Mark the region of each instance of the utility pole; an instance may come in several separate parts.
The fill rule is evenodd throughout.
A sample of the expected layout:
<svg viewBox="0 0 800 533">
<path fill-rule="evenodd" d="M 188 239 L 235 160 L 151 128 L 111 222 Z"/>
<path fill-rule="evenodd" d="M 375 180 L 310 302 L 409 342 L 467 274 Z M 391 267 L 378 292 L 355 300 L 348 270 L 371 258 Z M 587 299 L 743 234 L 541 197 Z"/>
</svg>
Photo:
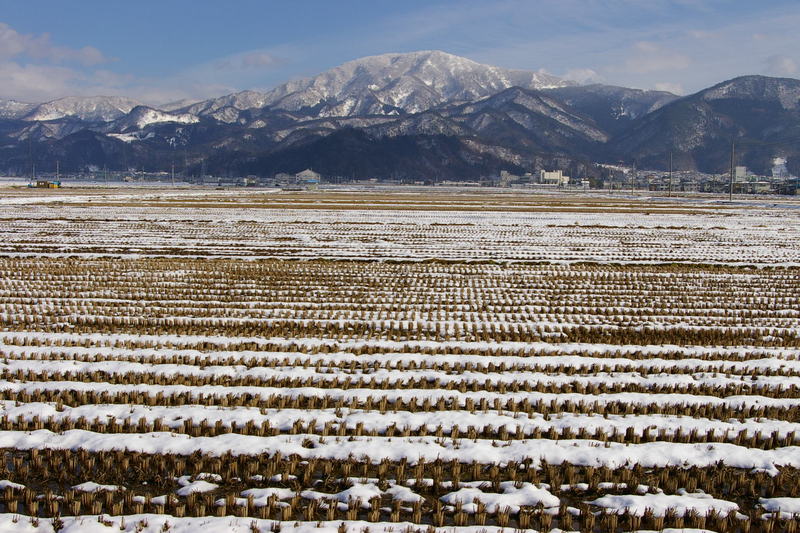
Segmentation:
<svg viewBox="0 0 800 533">
<path fill-rule="evenodd" d="M 174 162 L 171 166 L 171 174 L 172 186 L 175 187 L 175 167 Z"/>
<path fill-rule="evenodd" d="M 636 182 L 638 176 L 637 171 L 637 163 L 635 159 L 634 160 L 633 165 L 632 176 L 630 186 L 631 184 L 631 195 L 632 193 L 633 195 Z"/>
<path fill-rule="evenodd" d="M 56 162 L 56 181 L 60 181 L 60 170 L 59 166 L 60 162 L 58 159 Z"/>
<path fill-rule="evenodd" d="M 668 185 L 669 189 L 669 193 L 668 196 L 671 197 L 672 193 L 672 182 L 673 160 L 673 155 L 672 151 L 670 151 L 669 160 L 669 172 L 668 177 L 669 182 Z"/>
<path fill-rule="evenodd" d="M 731 153 L 730 168 L 729 191 L 729 202 L 732 202 L 732 197 L 734 184 L 735 168 L 735 142 L 733 139 L 731 142 Z"/>
</svg>

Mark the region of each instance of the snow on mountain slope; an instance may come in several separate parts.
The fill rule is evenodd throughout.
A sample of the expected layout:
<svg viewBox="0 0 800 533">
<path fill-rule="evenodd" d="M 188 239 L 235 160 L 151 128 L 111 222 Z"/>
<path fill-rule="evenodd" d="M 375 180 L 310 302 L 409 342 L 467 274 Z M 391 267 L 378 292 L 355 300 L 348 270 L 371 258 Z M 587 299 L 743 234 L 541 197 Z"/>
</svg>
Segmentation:
<svg viewBox="0 0 800 533">
<path fill-rule="evenodd" d="M 132 130 L 140 130 L 151 124 L 164 123 L 174 123 L 189 124 L 199 122 L 199 117 L 188 113 L 169 113 L 145 106 L 138 106 L 125 116 L 115 121 L 111 129 L 114 131 L 125 132 Z"/>
<path fill-rule="evenodd" d="M 117 96 L 94 96 L 92 97 L 66 97 L 41 104 L 34 107 L 23 119 L 29 121 L 43 121 L 56 120 L 67 117 L 72 117 L 91 122 L 108 122 L 119 118 L 128 113 L 135 107 L 142 104 L 130 98 Z"/>
<path fill-rule="evenodd" d="M 30 112 L 35 106 L 35 104 L 20 102 L 12 100 L 0 100 L 0 119 L 16 119 L 21 117 Z"/>
<path fill-rule="evenodd" d="M 707 101 L 733 99 L 746 100 L 757 100 L 773 102 L 777 102 L 786 110 L 793 110 L 800 107 L 800 80 L 789 78 L 773 78 L 761 76 L 741 76 L 716 85 L 701 92 L 703 99 Z"/>
<path fill-rule="evenodd" d="M 349 114 L 385 114 L 397 108 L 410 113 L 421 112 L 439 104 L 473 100 L 494 94 L 512 86 L 534 89 L 568 86 L 573 83 L 544 73 L 507 69 L 478 63 L 468 59 L 438 51 L 422 51 L 402 54 L 387 54 L 367 57 L 348 62 L 312 78 L 289 82 L 267 93 L 268 100 L 275 107 L 290 110 L 298 110 L 323 104 L 322 115 L 328 107 L 339 110 L 344 102 Z"/>
<path fill-rule="evenodd" d="M 260 108 L 265 107 L 269 102 L 266 94 L 255 91 L 247 90 L 195 103 L 180 109 L 180 111 L 196 115 L 212 116 L 218 120 L 225 122 L 235 122 L 238 115 L 237 111 Z"/>
<path fill-rule="evenodd" d="M 559 88 L 545 91 L 549 95 L 553 96 L 567 105 L 574 111 L 579 112 L 593 119 L 598 126 L 612 134 L 620 132 L 632 121 L 660 108 L 680 97 L 669 92 L 659 91 L 650 91 L 598 84 L 589 85 Z"/>
<path fill-rule="evenodd" d="M 312 117 L 332 117 L 418 113 L 443 104 L 470 101 L 492 95 L 513 86 L 536 89 L 570 86 L 575 83 L 540 72 L 507 69 L 478 63 L 468 59 L 438 51 L 387 54 L 356 59 L 310 78 L 288 82 L 266 93 L 245 91 L 196 103 L 180 110 L 189 113 L 210 116 L 224 122 L 236 122 L 239 118 L 239 111 L 268 107 L 293 112 L 301 111 Z"/>
<path fill-rule="evenodd" d="M 453 110 L 463 117 L 472 118 L 479 117 L 487 112 L 502 111 L 509 118 L 524 128 L 530 130 L 539 127 L 541 117 L 546 117 L 595 142 L 604 142 L 608 141 L 608 135 L 596 127 L 584 117 L 577 115 L 571 110 L 566 108 L 558 101 L 542 94 L 515 87 L 476 102 L 462 105 Z"/>
<path fill-rule="evenodd" d="M 468 59 L 439 51 L 385 54 L 353 60 L 311 78 L 288 82 L 268 92 L 244 91 L 181 106 L 179 101 L 161 107 L 159 111 L 182 116 L 207 116 L 226 123 L 246 122 L 258 119 L 241 112 L 268 108 L 299 113 L 309 118 L 348 117 L 371 115 L 393 115 L 422 112 L 437 106 L 472 101 L 493 95 L 515 85 L 529 90 L 571 86 L 575 83 L 540 72 L 507 69 L 478 63 Z M 121 119 L 141 103 L 124 97 L 96 96 L 63 98 L 32 107 L 23 118 L 29 121 L 51 121 L 67 117 L 93 122 L 109 122 Z M 148 119 L 140 116 L 141 128 Z"/>
</svg>

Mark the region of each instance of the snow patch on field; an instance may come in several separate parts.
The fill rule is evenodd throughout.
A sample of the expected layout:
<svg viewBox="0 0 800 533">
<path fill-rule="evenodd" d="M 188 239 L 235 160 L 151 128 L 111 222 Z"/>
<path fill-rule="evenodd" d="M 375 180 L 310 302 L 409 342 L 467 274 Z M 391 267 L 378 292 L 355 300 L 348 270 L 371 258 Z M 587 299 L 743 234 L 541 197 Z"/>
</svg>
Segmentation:
<svg viewBox="0 0 800 533">
<path fill-rule="evenodd" d="M 677 516 L 684 516 L 693 511 L 702 516 L 706 515 L 712 510 L 724 515 L 732 511 L 738 511 L 739 507 L 736 503 L 728 501 L 716 499 L 709 495 L 701 492 L 691 493 L 683 491 L 683 494 L 674 495 L 656 494 L 634 495 L 607 495 L 589 502 L 593 505 L 613 510 L 620 513 L 626 511 L 637 516 L 643 516 L 646 510 L 650 509 L 654 516 L 664 516 L 669 509 L 674 510 Z"/>
<path fill-rule="evenodd" d="M 222 517 L 178 518 L 167 515 L 146 514 L 122 516 L 97 515 L 91 516 L 61 517 L 63 528 L 55 531 L 51 519 L 39 518 L 34 525 L 29 517 L 15 514 L 0 514 L 0 531 L 11 533 L 162 533 L 166 531 L 173 533 L 252 533 L 254 527 L 263 532 L 279 530 L 283 533 L 336 533 L 343 530 L 355 533 L 362 533 L 366 530 L 377 532 L 396 533 L 426 533 L 430 531 L 437 533 L 509 533 L 516 530 L 509 528 L 501 528 L 493 526 L 444 527 L 438 528 L 405 522 L 394 523 L 386 522 L 344 521 L 300 522 L 294 521 L 282 522 L 250 518 Z"/>
<path fill-rule="evenodd" d="M 556 507 L 560 505 L 560 500 L 543 487 L 538 487 L 530 483 L 521 483 L 519 488 L 515 482 L 501 482 L 499 487 L 502 493 L 483 492 L 482 488 L 486 483 L 480 482 L 462 483 L 463 488 L 445 495 L 440 498 L 444 503 L 452 505 L 463 504 L 463 511 L 470 514 L 475 514 L 478 510 L 477 502 L 484 504 L 487 512 L 493 513 L 506 508 L 512 513 L 518 513 L 521 506 L 535 506 L 542 504 L 545 508 Z"/>
<path fill-rule="evenodd" d="M 781 519 L 788 520 L 796 520 L 800 519 L 800 498 L 784 497 L 776 497 L 772 498 L 759 498 L 759 505 L 766 511 L 765 516 L 766 520 L 777 514 Z"/>
<path fill-rule="evenodd" d="M 104 485 L 89 481 L 76 485 L 72 487 L 73 490 L 79 492 L 86 492 L 90 493 L 99 492 L 113 492 L 123 490 L 126 488 L 120 486 L 114 485 Z"/>
<path fill-rule="evenodd" d="M 193 493 L 199 493 L 212 491 L 218 488 L 217 484 L 212 483 L 202 480 L 189 481 L 189 476 L 183 476 L 178 481 L 181 488 L 176 491 L 176 494 L 180 496 L 187 496 Z"/>
<path fill-rule="evenodd" d="M 421 261 L 434 258 L 463 261 L 546 261 L 556 263 L 591 261 L 605 263 L 660 263 L 671 262 L 773 266 L 780 265 L 800 265 L 800 249 L 786 244 L 800 241 L 797 209 L 709 210 L 692 214 L 663 212 L 643 213 L 617 209 L 599 213 L 576 205 L 564 211 L 528 212 L 509 210 L 465 212 L 443 208 L 437 211 L 415 210 L 413 204 L 403 204 L 404 209 L 325 209 L 324 203 L 312 200 L 314 209 L 296 209 L 288 199 L 284 208 L 274 208 L 281 198 L 270 198 L 270 208 L 261 209 L 247 204 L 238 209 L 202 207 L 189 209 L 165 206 L 136 207 L 124 192 L 111 194 L 101 202 L 126 202 L 124 209 L 114 206 L 83 207 L 74 205 L 76 199 L 65 196 L 56 211 L 46 207 L 51 198 L 21 196 L 0 200 L 0 254 L 9 255 L 29 253 L 39 256 L 116 256 L 139 257 L 171 255 L 176 248 L 188 256 L 258 258 L 323 258 Z M 50 219 L 65 220 L 64 232 L 56 242 L 47 235 Z M 26 203 L 39 204 L 22 219 L 18 218 L 18 207 Z M 195 198 L 204 198 L 208 191 L 195 191 Z M 245 195 L 232 202 L 254 201 Z"/>
<path fill-rule="evenodd" d="M 377 463 L 384 459 L 395 461 L 405 459 L 413 464 L 421 459 L 472 462 L 505 464 L 510 461 L 542 460 L 550 464 L 567 463 L 594 467 L 624 468 L 639 464 L 645 467 L 688 466 L 707 467 L 720 464 L 741 468 L 762 470 L 773 475 L 778 473 L 778 465 L 800 467 L 800 447 L 793 446 L 768 450 L 753 449 L 726 443 L 692 444 L 657 442 L 638 444 L 624 444 L 587 440 L 522 440 L 501 442 L 463 439 L 453 440 L 430 437 L 358 437 L 340 438 L 306 434 L 260 437 L 237 434 L 226 434 L 213 437 L 193 437 L 183 434 L 159 432 L 126 435 L 124 439 L 115 434 L 101 434 L 83 430 L 69 430 L 59 434 L 46 430 L 30 431 L 0 431 L 0 448 L 35 449 L 63 449 L 97 451 L 127 450 L 148 453 L 189 455 L 198 452 L 221 456 L 229 452 L 235 455 L 251 454 L 296 454 L 302 458 L 347 459 L 353 457 Z"/>
</svg>

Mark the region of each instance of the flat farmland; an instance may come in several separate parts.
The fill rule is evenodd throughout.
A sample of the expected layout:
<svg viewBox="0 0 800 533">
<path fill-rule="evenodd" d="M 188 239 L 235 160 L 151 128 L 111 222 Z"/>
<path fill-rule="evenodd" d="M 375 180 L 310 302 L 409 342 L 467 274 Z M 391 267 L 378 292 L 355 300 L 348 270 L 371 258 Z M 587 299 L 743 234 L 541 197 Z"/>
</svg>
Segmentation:
<svg viewBox="0 0 800 533">
<path fill-rule="evenodd" d="M 69 189 L 42 192 L 8 188 L 0 202 L 0 531 L 210 531 L 488 531 L 501 530 L 612 532 L 694 528 L 718 533 L 800 531 L 800 203 L 781 199 L 722 202 L 709 198 L 662 198 L 435 189 L 326 191 Z"/>
<path fill-rule="evenodd" d="M 800 266 L 800 202 L 773 205 L 722 204 L 710 200 L 670 201 L 663 199 L 519 194 L 482 194 L 439 191 L 391 194 L 385 191 L 296 193 L 232 191 L 165 191 L 156 193 L 149 189 L 113 192 L 89 189 L 72 191 L 54 190 L 37 193 L 16 189 L 0 200 L 0 253 L 6 256 L 146 256 L 261 259 L 420 260 L 528 262 L 612 262 L 657 263 L 672 262 L 769 266 Z"/>
</svg>

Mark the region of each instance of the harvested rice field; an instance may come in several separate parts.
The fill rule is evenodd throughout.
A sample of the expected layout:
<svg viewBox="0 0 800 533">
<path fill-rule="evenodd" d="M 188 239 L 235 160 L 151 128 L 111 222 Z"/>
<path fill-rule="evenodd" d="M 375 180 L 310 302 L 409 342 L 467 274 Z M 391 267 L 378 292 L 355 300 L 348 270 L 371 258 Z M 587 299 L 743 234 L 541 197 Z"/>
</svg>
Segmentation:
<svg viewBox="0 0 800 533">
<path fill-rule="evenodd" d="M 336 531 L 583 532 L 707 531 L 725 533 L 800 532 L 800 202 L 680 198 L 390 189 L 321 191 L 96 189 L 41 191 L 6 188 L 0 203 L 0 530 L 32 532 Z"/>
</svg>

